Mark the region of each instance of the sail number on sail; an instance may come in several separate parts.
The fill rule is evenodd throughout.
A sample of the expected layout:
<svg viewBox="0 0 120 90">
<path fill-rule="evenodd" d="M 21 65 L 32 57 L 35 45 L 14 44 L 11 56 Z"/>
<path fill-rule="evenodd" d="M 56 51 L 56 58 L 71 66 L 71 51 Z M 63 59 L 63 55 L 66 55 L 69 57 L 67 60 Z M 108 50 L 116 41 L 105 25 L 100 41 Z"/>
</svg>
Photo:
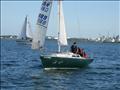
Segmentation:
<svg viewBox="0 0 120 90">
<path fill-rule="evenodd" d="M 46 23 L 47 16 L 43 14 L 40 13 L 39 15 L 38 22 L 39 23 L 44 26 Z"/>
<path fill-rule="evenodd" d="M 51 2 L 45 1 L 42 3 L 41 11 L 43 11 L 38 15 L 38 19 L 37 23 L 43 26 L 46 26 L 47 18 L 47 14 L 50 8 L 50 6 Z"/>
</svg>

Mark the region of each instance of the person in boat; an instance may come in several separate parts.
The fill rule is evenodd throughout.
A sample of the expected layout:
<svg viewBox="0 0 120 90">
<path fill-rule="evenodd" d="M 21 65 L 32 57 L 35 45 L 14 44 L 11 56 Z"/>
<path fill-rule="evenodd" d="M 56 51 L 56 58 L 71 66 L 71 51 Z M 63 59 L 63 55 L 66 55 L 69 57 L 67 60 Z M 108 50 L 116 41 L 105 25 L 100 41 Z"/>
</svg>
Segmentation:
<svg viewBox="0 0 120 90">
<path fill-rule="evenodd" d="M 71 47 L 71 52 L 75 54 L 79 54 L 82 58 L 83 57 L 87 58 L 88 56 L 82 48 L 77 47 L 76 43 L 75 41 Z"/>
<path fill-rule="evenodd" d="M 82 49 L 78 47 L 78 51 L 77 54 L 78 54 L 82 57 L 83 57 L 87 58 L 88 56 L 83 49 Z"/>
<path fill-rule="evenodd" d="M 75 41 L 71 47 L 71 52 L 73 53 L 77 53 L 77 46 Z"/>
</svg>

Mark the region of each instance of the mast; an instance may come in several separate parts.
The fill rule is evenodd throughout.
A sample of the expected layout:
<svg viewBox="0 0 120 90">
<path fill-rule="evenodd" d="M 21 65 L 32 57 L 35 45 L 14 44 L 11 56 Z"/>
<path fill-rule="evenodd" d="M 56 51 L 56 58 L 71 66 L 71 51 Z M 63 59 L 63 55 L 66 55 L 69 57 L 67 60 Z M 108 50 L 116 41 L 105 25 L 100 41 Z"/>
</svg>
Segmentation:
<svg viewBox="0 0 120 90">
<path fill-rule="evenodd" d="M 61 3 L 60 5 L 60 0 L 58 2 L 58 6 L 59 10 L 58 8 L 58 13 L 59 21 L 58 19 L 59 23 L 58 28 L 59 26 L 58 31 L 59 29 L 58 34 L 58 51 L 59 53 L 61 49 L 60 42 L 60 7 Z"/>
</svg>

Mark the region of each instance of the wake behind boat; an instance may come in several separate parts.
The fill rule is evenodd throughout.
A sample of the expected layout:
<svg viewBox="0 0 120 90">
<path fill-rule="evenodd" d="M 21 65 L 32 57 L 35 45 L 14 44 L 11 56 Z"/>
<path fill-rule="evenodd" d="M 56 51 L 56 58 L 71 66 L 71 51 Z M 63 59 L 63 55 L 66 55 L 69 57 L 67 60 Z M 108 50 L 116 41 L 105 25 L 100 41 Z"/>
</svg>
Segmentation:
<svg viewBox="0 0 120 90">
<path fill-rule="evenodd" d="M 65 25 L 63 12 L 62 7 L 62 1 L 57 1 L 59 2 L 58 6 L 59 10 L 59 24 L 58 41 L 58 53 L 53 53 L 48 55 L 46 54 L 40 55 L 40 58 L 42 62 L 44 68 L 47 69 L 49 68 L 54 69 L 66 69 L 70 68 L 71 69 L 84 67 L 90 64 L 93 60 L 93 59 L 82 57 L 80 55 L 72 53 L 73 52 L 61 52 L 61 46 L 65 46 L 69 45 L 67 43 L 67 36 L 65 30 Z M 36 35 L 34 35 L 35 37 L 33 39 L 32 48 L 34 49 L 38 49 L 42 50 L 42 49 L 44 46 L 46 33 L 48 25 L 49 18 L 52 5 L 53 1 L 51 0 L 44 0 L 42 3 L 40 15 L 39 13 L 37 22 L 36 26 L 37 25 Z"/>
</svg>

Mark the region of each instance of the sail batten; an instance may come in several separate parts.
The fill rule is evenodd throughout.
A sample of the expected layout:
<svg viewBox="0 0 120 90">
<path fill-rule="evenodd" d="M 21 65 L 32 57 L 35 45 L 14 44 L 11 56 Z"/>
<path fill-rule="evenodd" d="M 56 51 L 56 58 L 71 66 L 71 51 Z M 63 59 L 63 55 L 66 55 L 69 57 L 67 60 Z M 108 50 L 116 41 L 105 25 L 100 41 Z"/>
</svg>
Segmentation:
<svg viewBox="0 0 120 90">
<path fill-rule="evenodd" d="M 48 24 L 50 15 L 52 4 L 52 0 L 43 0 L 40 11 L 40 13 L 39 13 L 36 25 L 36 30 L 33 37 L 32 48 L 33 49 L 38 49 L 42 47 L 44 47 L 45 40 Z"/>
</svg>

